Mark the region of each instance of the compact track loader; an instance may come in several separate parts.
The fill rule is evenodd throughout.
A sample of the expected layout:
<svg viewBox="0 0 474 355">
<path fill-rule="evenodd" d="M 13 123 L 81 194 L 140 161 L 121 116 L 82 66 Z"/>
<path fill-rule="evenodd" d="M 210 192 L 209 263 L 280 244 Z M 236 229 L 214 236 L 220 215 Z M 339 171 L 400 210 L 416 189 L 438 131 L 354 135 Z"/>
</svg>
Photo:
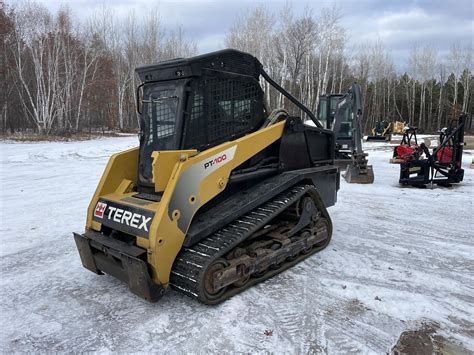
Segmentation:
<svg viewBox="0 0 474 355">
<path fill-rule="evenodd" d="M 258 60 L 251 55 L 234 50 L 224 50 L 187 59 L 177 59 L 135 69 L 143 83 L 137 89 L 137 102 L 141 120 L 140 147 L 112 155 L 88 208 L 85 234 L 73 233 L 83 266 L 98 274 L 106 273 L 126 282 L 133 293 L 152 302 L 157 301 L 169 287 L 207 304 L 218 303 L 290 267 L 327 246 L 332 236 L 332 223 L 326 208 L 335 204 L 339 185 L 339 172 L 334 164 L 335 139 L 332 131 L 324 129 L 311 112 L 269 77 Z M 261 76 L 314 121 L 316 127 L 304 125 L 300 117 L 292 117 L 281 110 L 269 112 L 265 109 L 262 90 L 259 83 Z"/>
<path fill-rule="evenodd" d="M 391 132 L 392 124 L 387 121 L 378 121 L 375 126 L 371 131 L 371 135 L 367 135 L 367 141 L 390 141 L 391 139 Z"/>
<path fill-rule="evenodd" d="M 363 111 L 361 90 L 359 85 L 354 83 L 349 91 L 344 94 L 333 94 L 321 95 L 318 108 L 318 117 L 325 128 L 333 130 L 336 137 L 336 143 L 335 162 L 341 169 L 345 170 L 344 178 L 349 183 L 358 183 L 369 184 L 374 182 L 374 175 L 372 166 L 368 164 L 367 158 L 368 154 L 363 151 L 362 143 L 363 139 L 362 128 L 362 113 Z"/>
<path fill-rule="evenodd" d="M 399 121 L 387 122 L 389 121 L 379 121 L 371 131 L 371 135 L 368 135 L 366 141 L 384 141 L 392 143 L 393 135 L 404 135 L 406 125 L 405 122 Z"/>
</svg>

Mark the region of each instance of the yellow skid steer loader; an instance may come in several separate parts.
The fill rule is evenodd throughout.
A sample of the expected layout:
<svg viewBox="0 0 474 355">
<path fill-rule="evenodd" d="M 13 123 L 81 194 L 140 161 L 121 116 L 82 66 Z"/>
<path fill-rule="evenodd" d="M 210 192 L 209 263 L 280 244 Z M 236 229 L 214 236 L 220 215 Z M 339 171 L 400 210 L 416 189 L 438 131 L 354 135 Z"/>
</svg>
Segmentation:
<svg viewBox="0 0 474 355">
<path fill-rule="evenodd" d="M 142 83 L 137 89 L 137 102 L 141 119 L 139 147 L 112 155 L 88 208 L 85 233 L 74 233 L 76 244 L 84 267 L 98 274 L 106 273 L 126 282 L 133 293 L 152 302 L 157 301 L 169 286 L 206 304 L 215 304 L 243 290 L 284 270 L 326 247 L 332 236 L 332 224 L 326 208 L 335 204 L 339 185 L 339 172 L 334 163 L 335 140 L 333 132 L 322 128 L 319 122 L 310 111 L 269 77 L 258 60 L 251 55 L 234 50 L 224 50 L 186 59 L 177 59 L 137 68 Z M 300 117 L 292 117 L 283 110 L 268 112 L 265 107 L 259 80 L 261 76 L 314 121 L 316 127 L 304 125 Z"/>
</svg>

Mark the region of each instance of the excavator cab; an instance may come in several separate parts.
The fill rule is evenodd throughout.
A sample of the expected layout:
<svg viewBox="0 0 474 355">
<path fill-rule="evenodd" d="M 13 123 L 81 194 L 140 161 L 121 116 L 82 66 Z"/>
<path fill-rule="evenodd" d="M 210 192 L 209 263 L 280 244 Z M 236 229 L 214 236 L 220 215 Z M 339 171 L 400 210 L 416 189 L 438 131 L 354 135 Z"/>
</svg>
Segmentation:
<svg viewBox="0 0 474 355">
<path fill-rule="evenodd" d="M 345 108 L 343 114 L 343 118 L 340 124 L 340 138 L 343 139 L 351 139 L 353 134 L 353 126 L 352 113 L 352 109 L 350 106 Z"/>
<path fill-rule="evenodd" d="M 354 134 L 354 128 L 353 103 L 351 99 L 347 100 L 343 100 L 346 95 L 342 94 L 327 94 L 322 96 L 321 94 L 318 109 L 318 117 L 324 127 L 334 131 L 336 136 L 336 148 L 338 151 L 339 159 L 350 159 L 349 155 L 353 147 L 355 147 Z M 345 162 L 342 163 L 344 169 L 346 166 Z M 336 120 L 336 114 L 338 119 Z"/>
<path fill-rule="evenodd" d="M 339 101 L 343 96 L 342 94 L 327 94 L 325 95 L 321 95 L 320 97 L 318 109 L 318 119 L 322 124 L 324 128 L 332 130 L 334 121 L 334 117 L 337 109 L 337 105 Z"/>
</svg>

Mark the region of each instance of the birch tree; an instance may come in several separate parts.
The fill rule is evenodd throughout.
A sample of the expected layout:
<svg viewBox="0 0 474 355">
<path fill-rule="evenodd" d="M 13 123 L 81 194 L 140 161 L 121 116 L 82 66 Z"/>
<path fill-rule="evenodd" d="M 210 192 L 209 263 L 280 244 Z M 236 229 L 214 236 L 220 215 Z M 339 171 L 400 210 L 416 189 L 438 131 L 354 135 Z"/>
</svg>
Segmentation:
<svg viewBox="0 0 474 355">
<path fill-rule="evenodd" d="M 318 84 L 316 94 L 316 107 L 318 106 L 319 100 L 319 96 L 327 92 L 331 59 L 337 49 L 342 47 L 344 43 L 344 30 L 340 27 L 339 22 L 341 16 L 339 7 L 334 6 L 331 8 L 324 8 L 322 9 L 319 17 L 320 27 L 319 45 L 317 49 L 319 53 L 318 78 Z"/>
<path fill-rule="evenodd" d="M 420 92 L 419 115 L 419 122 L 418 124 L 420 128 L 423 128 L 425 124 L 425 118 L 426 114 L 425 110 L 426 102 L 426 91 L 428 82 L 433 78 L 433 73 L 436 63 L 436 55 L 434 49 L 430 46 L 424 46 L 419 54 L 419 58 L 416 64 L 418 67 L 417 71 L 420 84 Z"/>
<path fill-rule="evenodd" d="M 463 71 L 460 80 L 461 84 L 463 88 L 463 101 L 462 112 L 468 112 L 469 103 L 470 99 L 470 95 L 472 82 L 473 67 L 472 48 L 466 47 L 463 51 L 462 59 L 462 63 Z"/>
<path fill-rule="evenodd" d="M 438 99 L 437 118 L 437 127 L 441 127 L 444 108 L 444 87 L 446 83 L 447 78 L 446 71 L 446 66 L 442 63 L 440 63 L 437 68 L 437 78 L 439 85 L 439 95 Z"/>
<path fill-rule="evenodd" d="M 414 46 L 411 51 L 408 61 L 408 72 L 410 75 L 409 87 L 407 87 L 407 98 L 409 110 L 409 124 L 414 126 L 415 122 L 415 114 L 416 92 L 416 85 L 419 75 L 418 71 L 419 67 L 419 48 L 416 46 Z"/>
<path fill-rule="evenodd" d="M 22 91 L 21 102 L 25 111 L 35 124 L 40 134 L 49 133 L 57 114 L 56 99 L 58 86 L 59 74 L 60 47 L 53 19 L 45 7 L 36 3 L 24 3 L 15 14 L 15 40 L 13 52 L 16 70 Z M 32 73 L 27 73 L 29 67 Z"/>
<path fill-rule="evenodd" d="M 254 9 L 246 12 L 243 16 L 238 16 L 235 21 L 231 26 L 225 37 L 225 43 L 226 47 L 240 50 L 251 54 L 260 59 L 265 70 L 277 81 L 279 76 L 275 58 L 276 53 L 275 46 L 279 46 L 274 38 L 275 22 L 275 17 L 265 6 L 259 6 Z M 263 79 L 261 84 L 264 90 L 267 103 L 272 106 L 270 87 Z"/>
<path fill-rule="evenodd" d="M 448 63 L 450 71 L 452 74 L 454 79 L 452 83 L 453 88 L 452 111 L 452 115 L 455 115 L 457 110 L 459 86 L 460 80 L 463 70 L 463 54 L 461 49 L 459 45 L 455 43 L 451 47 L 450 52 L 448 56 Z"/>
</svg>

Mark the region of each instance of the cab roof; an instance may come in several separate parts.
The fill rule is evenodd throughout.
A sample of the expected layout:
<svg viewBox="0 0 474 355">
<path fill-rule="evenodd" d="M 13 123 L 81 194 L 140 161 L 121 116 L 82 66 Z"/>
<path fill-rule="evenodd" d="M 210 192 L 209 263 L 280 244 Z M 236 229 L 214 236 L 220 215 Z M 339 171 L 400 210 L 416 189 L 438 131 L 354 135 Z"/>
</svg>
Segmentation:
<svg viewBox="0 0 474 355">
<path fill-rule="evenodd" d="M 251 76 L 258 80 L 260 74 L 260 70 L 262 66 L 258 59 L 250 54 L 234 49 L 226 49 L 209 53 L 188 58 L 178 58 L 161 62 L 154 64 L 137 67 L 136 71 L 142 82 L 170 80 L 174 80 L 196 76 L 201 76 L 205 71 L 212 75 L 212 71 L 217 72 L 223 72 L 241 75 Z"/>
</svg>

